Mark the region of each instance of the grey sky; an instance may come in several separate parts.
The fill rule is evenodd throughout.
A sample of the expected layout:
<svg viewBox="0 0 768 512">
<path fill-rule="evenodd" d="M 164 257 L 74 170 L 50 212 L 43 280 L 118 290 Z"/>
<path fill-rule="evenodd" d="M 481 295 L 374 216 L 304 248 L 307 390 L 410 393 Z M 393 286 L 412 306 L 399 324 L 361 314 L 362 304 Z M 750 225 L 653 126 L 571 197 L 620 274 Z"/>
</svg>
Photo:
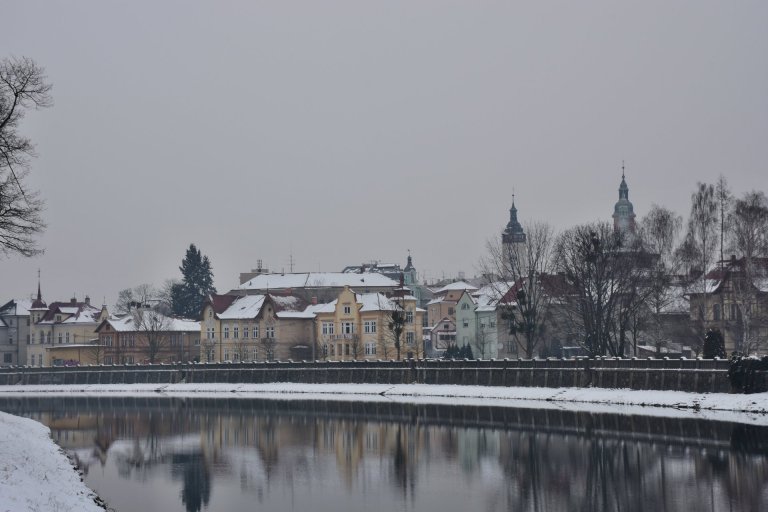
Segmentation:
<svg viewBox="0 0 768 512">
<path fill-rule="evenodd" d="M 713 181 L 723 172 L 737 193 L 754 188 L 767 190 L 768 132 L 768 1 L 529 2 L 404 1 L 214 2 L 34 2 L 1 0 L 0 56 L 27 55 L 45 67 L 52 84 L 55 107 L 29 116 L 22 129 L 38 144 L 31 177 L 47 201 L 43 256 L 29 260 L 14 257 L 0 261 L 0 301 L 28 295 L 36 288 L 36 269 L 42 268 L 44 294 L 49 301 L 87 293 L 112 305 L 118 289 L 179 276 L 178 267 L 188 243 L 195 242 L 211 259 L 220 291 L 237 286 L 237 274 L 254 266 L 260 257 L 272 270 L 288 269 L 291 251 L 298 271 L 333 270 L 375 258 L 403 263 L 410 248 L 418 269 L 429 277 L 474 271 L 486 239 L 497 236 L 505 224 L 514 186 L 521 218 L 547 220 L 558 228 L 610 217 L 625 158 L 631 199 L 641 217 L 655 201 L 685 214 L 696 180 Z"/>
</svg>

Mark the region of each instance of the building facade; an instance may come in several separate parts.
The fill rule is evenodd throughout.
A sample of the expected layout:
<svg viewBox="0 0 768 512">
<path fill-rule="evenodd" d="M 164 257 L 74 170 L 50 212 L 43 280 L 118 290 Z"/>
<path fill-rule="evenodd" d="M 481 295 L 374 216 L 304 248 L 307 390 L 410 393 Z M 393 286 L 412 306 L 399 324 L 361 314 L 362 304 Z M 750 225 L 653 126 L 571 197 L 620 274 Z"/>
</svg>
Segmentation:
<svg viewBox="0 0 768 512">
<path fill-rule="evenodd" d="M 314 308 L 316 334 L 322 358 L 336 360 L 373 359 L 398 359 L 395 329 L 400 330 L 400 359 L 424 357 L 424 347 L 421 329 L 424 311 L 417 307 L 417 299 L 411 295 L 405 295 L 388 297 L 380 293 L 358 294 L 346 286 L 334 301 Z M 401 320 L 396 322 L 398 315 Z M 393 324 L 400 325 L 397 329 Z"/>
</svg>

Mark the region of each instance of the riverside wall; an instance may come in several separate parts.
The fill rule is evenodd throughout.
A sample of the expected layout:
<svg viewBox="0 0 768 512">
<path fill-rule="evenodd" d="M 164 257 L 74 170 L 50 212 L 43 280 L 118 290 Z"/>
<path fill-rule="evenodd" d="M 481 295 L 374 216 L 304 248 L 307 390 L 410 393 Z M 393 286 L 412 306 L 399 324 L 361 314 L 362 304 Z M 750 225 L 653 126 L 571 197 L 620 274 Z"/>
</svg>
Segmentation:
<svg viewBox="0 0 768 512">
<path fill-rule="evenodd" d="M 154 365 L 112 365 L 69 367 L 13 367 L 0 369 L 0 386 L 69 384 L 76 385 L 119 384 L 229 383 L 342 383 L 470 385 L 538 387 L 587 387 L 698 392 L 731 392 L 727 374 L 729 365 L 728 360 L 684 359 L 637 359 L 599 358 L 595 359 L 485 360 L 332 361 L 313 362 L 185 363 Z"/>
</svg>

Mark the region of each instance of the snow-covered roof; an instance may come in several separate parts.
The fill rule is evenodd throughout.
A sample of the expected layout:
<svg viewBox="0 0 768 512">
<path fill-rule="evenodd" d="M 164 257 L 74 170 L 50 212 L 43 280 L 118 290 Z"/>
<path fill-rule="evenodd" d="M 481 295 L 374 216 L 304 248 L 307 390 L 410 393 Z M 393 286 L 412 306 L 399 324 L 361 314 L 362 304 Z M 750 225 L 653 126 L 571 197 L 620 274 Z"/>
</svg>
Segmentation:
<svg viewBox="0 0 768 512">
<path fill-rule="evenodd" d="M 262 274 L 255 277 L 239 286 L 239 289 L 248 290 L 259 290 L 299 288 L 323 288 L 336 287 L 341 288 L 345 286 L 356 287 L 398 287 L 399 283 L 381 274 L 375 273 L 368 273 L 360 274 L 336 272 L 318 272 L 316 273 L 274 274 Z"/>
<path fill-rule="evenodd" d="M 439 294 L 444 293 L 451 291 L 470 290 L 477 290 L 477 287 L 463 281 L 459 281 L 452 283 L 448 284 L 437 290 L 433 293 Z"/>
<path fill-rule="evenodd" d="M 222 320 L 245 319 L 254 319 L 259 313 L 264 303 L 265 295 L 249 295 L 247 296 L 239 297 L 224 311 L 217 316 Z"/>
<path fill-rule="evenodd" d="M 181 332 L 200 331 L 200 322 L 192 320 L 167 317 L 159 313 L 153 312 L 162 318 L 166 318 L 168 322 L 166 326 L 162 330 L 176 332 Z M 110 316 L 106 321 L 116 332 L 134 332 L 138 330 L 132 313 L 120 316 Z M 140 313 L 144 315 L 151 313 L 146 310 Z"/>
<path fill-rule="evenodd" d="M 15 306 L 15 316 L 29 316 L 32 305 L 32 300 L 28 299 L 13 299 L 3 306 L 3 311 L 10 310 L 12 306 Z"/>
</svg>

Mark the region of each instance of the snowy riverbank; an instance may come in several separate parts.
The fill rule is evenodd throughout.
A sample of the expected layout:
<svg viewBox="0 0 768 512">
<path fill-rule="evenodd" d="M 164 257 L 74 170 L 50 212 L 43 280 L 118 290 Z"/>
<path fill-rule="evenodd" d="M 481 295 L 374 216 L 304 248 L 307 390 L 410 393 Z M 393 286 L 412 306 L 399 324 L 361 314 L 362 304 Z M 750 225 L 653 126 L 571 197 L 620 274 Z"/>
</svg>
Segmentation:
<svg viewBox="0 0 768 512">
<path fill-rule="evenodd" d="M 5 512 L 45 511 L 62 511 L 103 512 L 104 509 L 95 503 L 95 494 L 83 483 L 67 457 L 51 439 L 49 429 L 35 421 L 0 412 L 0 504 L 0 511 Z"/>
<path fill-rule="evenodd" d="M 169 385 L 149 384 L 6 386 L 0 388 L 0 395 L 33 394 L 124 394 L 134 396 L 143 394 L 177 396 L 230 396 L 279 399 L 302 399 L 376 401 L 380 400 L 419 403 L 437 403 L 461 405 L 480 405 L 563 409 L 657 416 L 673 416 L 694 414 L 705 419 L 768 424 L 768 393 L 750 395 L 717 393 L 704 394 L 670 391 L 641 391 L 624 389 L 505 387 L 412 384 L 402 385 L 370 384 L 310 384 L 288 383 L 256 384 L 182 384 Z"/>
</svg>

